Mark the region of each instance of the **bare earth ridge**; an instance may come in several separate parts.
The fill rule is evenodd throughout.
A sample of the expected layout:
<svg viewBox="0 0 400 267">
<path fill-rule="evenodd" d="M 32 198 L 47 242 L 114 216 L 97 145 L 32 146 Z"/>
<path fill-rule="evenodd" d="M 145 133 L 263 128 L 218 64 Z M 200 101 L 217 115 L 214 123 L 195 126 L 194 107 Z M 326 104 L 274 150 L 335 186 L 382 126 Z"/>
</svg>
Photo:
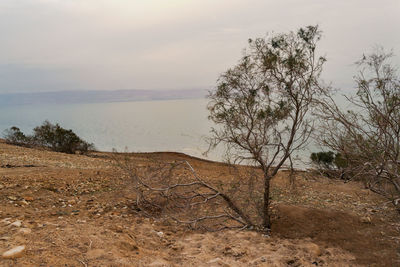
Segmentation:
<svg viewBox="0 0 400 267">
<path fill-rule="evenodd" d="M 214 233 L 194 231 L 170 221 L 148 218 L 131 208 L 135 198 L 129 187 L 129 179 L 114 164 L 109 153 L 96 152 L 88 156 L 64 154 L 41 150 L 18 147 L 0 143 L 0 254 L 18 246 L 25 246 L 25 250 L 16 258 L 10 259 L 0 258 L 0 266 L 399 266 L 400 218 L 388 201 L 365 189 L 357 182 L 345 183 L 303 173 L 296 174 L 295 188 L 289 188 L 286 172 L 281 172 L 273 182 L 273 221 L 272 236 L 268 237 L 256 232 L 228 230 Z M 139 165 L 154 159 L 165 161 L 187 159 L 200 175 L 213 179 L 232 179 L 232 177 L 217 175 L 224 172 L 226 165 L 202 160 L 177 153 L 140 153 L 128 155 Z"/>
</svg>

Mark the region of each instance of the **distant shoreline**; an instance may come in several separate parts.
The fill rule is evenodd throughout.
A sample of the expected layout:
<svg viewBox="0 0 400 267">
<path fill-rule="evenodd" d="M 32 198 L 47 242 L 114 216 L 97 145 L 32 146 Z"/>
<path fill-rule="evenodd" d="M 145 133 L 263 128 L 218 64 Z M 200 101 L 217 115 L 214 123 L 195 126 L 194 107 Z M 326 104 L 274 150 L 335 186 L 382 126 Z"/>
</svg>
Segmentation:
<svg viewBox="0 0 400 267">
<path fill-rule="evenodd" d="M 189 89 L 185 90 L 125 90 L 103 91 L 70 91 L 48 92 L 24 93 L 18 93 L 0 94 L 0 105 L 5 106 L 31 105 L 38 104 L 79 104 L 102 103 L 134 102 L 137 101 L 156 101 L 169 100 L 192 99 L 198 99 L 205 98 L 208 92 L 206 89 Z"/>
</svg>

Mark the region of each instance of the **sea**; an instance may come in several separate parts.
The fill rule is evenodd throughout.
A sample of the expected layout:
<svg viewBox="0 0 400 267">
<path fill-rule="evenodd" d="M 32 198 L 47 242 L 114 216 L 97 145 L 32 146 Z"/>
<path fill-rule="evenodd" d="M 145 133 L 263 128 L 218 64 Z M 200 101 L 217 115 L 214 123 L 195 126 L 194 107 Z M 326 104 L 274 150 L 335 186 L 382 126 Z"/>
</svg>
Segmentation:
<svg viewBox="0 0 400 267">
<path fill-rule="evenodd" d="M 104 151 L 135 152 L 158 152 L 162 151 L 181 152 L 193 156 L 216 161 L 225 161 L 224 148 L 220 147 L 208 154 L 204 154 L 208 148 L 207 138 L 210 134 L 210 130 L 213 125 L 208 119 L 207 99 L 203 98 L 196 99 L 162 100 L 104 103 L 72 104 L 35 104 L 0 106 L 0 133 L 13 126 L 18 126 L 25 134 L 30 134 L 35 126 L 42 124 L 46 120 L 55 123 L 59 123 L 63 128 L 71 129 L 86 141 L 94 144 L 97 150 Z M 301 163 L 297 163 L 297 167 L 303 168 L 309 157 L 309 151 L 301 151 L 297 157 Z"/>
</svg>

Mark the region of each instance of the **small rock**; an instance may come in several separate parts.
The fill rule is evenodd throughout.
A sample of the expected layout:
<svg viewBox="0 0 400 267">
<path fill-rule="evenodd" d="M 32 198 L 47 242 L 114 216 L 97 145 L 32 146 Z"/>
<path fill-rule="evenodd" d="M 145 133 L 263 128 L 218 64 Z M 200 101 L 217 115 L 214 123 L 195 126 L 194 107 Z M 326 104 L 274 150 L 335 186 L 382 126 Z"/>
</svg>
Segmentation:
<svg viewBox="0 0 400 267">
<path fill-rule="evenodd" d="M 166 261 L 161 259 L 157 259 L 159 260 L 154 261 L 147 265 L 147 266 L 156 267 L 163 267 L 172 266 Z"/>
<path fill-rule="evenodd" d="M 310 253 L 315 257 L 318 257 L 322 255 L 321 249 L 320 248 L 317 244 L 313 243 L 311 243 L 307 245 L 307 248 Z"/>
<path fill-rule="evenodd" d="M 26 235 L 31 233 L 33 231 L 29 228 L 21 228 L 18 232 L 23 234 Z"/>
<path fill-rule="evenodd" d="M 35 199 L 31 196 L 27 196 L 23 197 L 25 201 L 32 201 Z"/>
<path fill-rule="evenodd" d="M 208 263 L 210 264 L 219 262 L 220 260 L 221 262 L 221 258 L 216 258 L 214 259 L 213 259 L 207 262 Z"/>
<path fill-rule="evenodd" d="M 231 266 L 225 262 L 220 258 L 216 258 L 214 259 L 213 259 L 207 262 L 207 264 L 211 266 L 215 266 L 216 263 L 218 266 L 229 267 Z"/>
<path fill-rule="evenodd" d="M 367 216 L 363 216 L 365 217 L 360 218 L 360 222 L 364 223 L 369 224 L 372 222 L 371 217 Z"/>
<path fill-rule="evenodd" d="M 156 232 L 156 233 L 161 239 L 164 235 L 164 233 L 160 231 L 161 232 Z"/>
<path fill-rule="evenodd" d="M 29 205 L 29 203 L 25 200 L 23 200 L 18 203 L 21 205 Z"/>
<path fill-rule="evenodd" d="M 23 253 L 25 250 L 25 246 L 17 246 L 3 253 L 2 256 L 5 259 L 11 259 L 21 257 Z"/>
<path fill-rule="evenodd" d="M 9 196 L 7 197 L 9 200 L 16 201 L 17 199 L 17 197 L 13 196 Z"/>
<path fill-rule="evenodd" d="M 18 220 L 10 224 L 11 226 L 20 227 L 22 226 L 22 221 Z"/>
<path fill-rule="evenodd" d="M 13 219 L 11 218 L 6 218 L 2 220 L 1 221 L 1 222 L 6 224 L 10 224 L 10 221 L 9 220 Z"/>
<path fill-rule="evenodd" d="M 124 229 L 122 226 L 118 225 L 117 224 L 114 228 L 115 232 L 119 233 L 123 233 Z"/>
<path fill-rule="evenodd" d="M 250 262 L 250 266 L 257 266 L 261 264 L 263 267 L 265 265 L 262 265 L 262 263 L 266 263 L 267 262 L 267 258 L 266 256 L 262 256 Z M 268 264 L 267 266 L 269 266 Z"/>
</svg>

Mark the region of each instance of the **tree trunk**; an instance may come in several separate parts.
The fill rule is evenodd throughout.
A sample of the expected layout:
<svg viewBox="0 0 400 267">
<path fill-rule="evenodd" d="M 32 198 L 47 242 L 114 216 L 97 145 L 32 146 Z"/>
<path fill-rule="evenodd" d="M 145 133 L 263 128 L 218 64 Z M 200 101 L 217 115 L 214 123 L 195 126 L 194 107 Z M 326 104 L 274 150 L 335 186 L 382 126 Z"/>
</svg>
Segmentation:
<svg viewBox="0 0 400 267">
<path fill-rule="evenodd" d="M 238 214 L 241 218 L 247 225 L 247 227 L 251 227 L 254 226 L 254 225 L 248 216 L 239 208 L 233 202 L 228 196 L 222 193 L 221 192 L 221 197 L 225 200 L 230 208 Z"/>
<path fill-rule="evenodd" d="M 266 173 L 264 173 L 264 197 L 263 202 L 264 200 L 263 211 L 263 227 L 265 231 L 270 231 L 271 227 L 271 224 L 269 210 L 270 200 L 269 202 L 270 196 L 270 183 L 271 177 Z"/>
</svg>

